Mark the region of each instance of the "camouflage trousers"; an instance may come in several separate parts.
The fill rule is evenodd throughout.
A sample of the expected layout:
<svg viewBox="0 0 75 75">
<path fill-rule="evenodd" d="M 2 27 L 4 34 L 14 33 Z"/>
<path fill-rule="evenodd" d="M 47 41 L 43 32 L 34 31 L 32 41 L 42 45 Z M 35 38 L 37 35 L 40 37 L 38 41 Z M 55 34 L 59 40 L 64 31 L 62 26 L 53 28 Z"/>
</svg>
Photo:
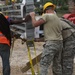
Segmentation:
<svg viewBox="0 0 75 75">
<path fill-rule="evenodd" d="M 63 45 L 64 43 L 63 47 L 64 46 L 62 53 L 62 63 L 61 61 L 62 68 L 62 72 L 63 74 L 61 75 L 72 75 L 73 73 L 73 66 L 74 60 L 75 46 L 75 34 L 74 32 L 71 36 L 64 40 Z"/>
<path fill-rule="evenodd" d="M 62 72 L 62 69 L 59 68 L 61 67 L 60 61 L 61 62 L 61 52 L 62 52 L 63 44 L 62 41 L 46 41 L 45 45 L 44 45 L 44 49 L 41 57 L 41 60 L 40 60 L 40 75 L 47 75 L 48 74 L 48 70 L 50 65 L 52 61 L 53 62 L 53 73 L 54 75 L 62 75 L 61 71 Z M 54 68 L 54 66 L 57 66 Z M 56 67 L 58 67 L 57 69 Z M 55 69 L 56 68 L 56 69 Z M 59 71 L 60 70 L 60 71 Z"/>
</svg>

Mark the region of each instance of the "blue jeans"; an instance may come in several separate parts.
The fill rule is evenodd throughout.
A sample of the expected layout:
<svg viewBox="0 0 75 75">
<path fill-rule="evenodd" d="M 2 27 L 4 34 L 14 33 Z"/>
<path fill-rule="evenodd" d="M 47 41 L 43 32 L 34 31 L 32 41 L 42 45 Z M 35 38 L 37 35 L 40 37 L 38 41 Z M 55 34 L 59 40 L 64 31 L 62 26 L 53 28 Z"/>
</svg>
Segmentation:
<svg viewBox="0 0 75 75">
<path fill-rule="evenodd" d="M 9 60 L 10 56 L 10 46 L 9 46 L 6 44 L 0 44 L 0 55 L 2 59 L 3 71 L 3 75 L 10 75 L 10 64 Z"/>
</svg>

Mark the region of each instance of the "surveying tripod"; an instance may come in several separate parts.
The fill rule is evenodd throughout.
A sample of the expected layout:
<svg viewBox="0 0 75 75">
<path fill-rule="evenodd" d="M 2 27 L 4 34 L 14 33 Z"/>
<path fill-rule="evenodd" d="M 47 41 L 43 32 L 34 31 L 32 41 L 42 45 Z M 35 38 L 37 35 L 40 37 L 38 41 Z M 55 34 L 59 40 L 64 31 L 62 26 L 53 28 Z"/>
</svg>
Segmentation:
<svg viewBox="0 0 75 75">
<path fill-rule="evenodd" d="M 31 55 L 30 50 L 31 47 L 33 47 L 35 53 L 35 57 L 36 55 L 36 50 L 34 40 L 35 36 L 34 38 L 34 28 L 32 24 L 32 20 L 30 15 L 27 14 L 25 18 L 27 20 L 26 25 L 26 35 L 27 39 L 26 44 L 27 46 L 29 59 L 31 68 L 32 75 L 36 75 L 35 74 L 34 68 Z M 30 11 L 27 7 L 26 9 L 26 12 L 29 13 L 33 11 L 35 10 L 32 8 L 30 8 Z M 34 4 L 33 0 L 30 0 L 32 4 Z M 37 65 L 38 74 L 39 74 L 39 70 Z M 38 62 L 36 57 L 36 62 L 37 63 Z M 29 2 L 25 2 L 27 3 L 31 4 Z M 25 0 L 27 1 L 29 0 Z M 27 5 L 29 4 L 25 4 Z M 32 6 L 31 5 L 31 7 L 32 7 Z"/>
</svg>

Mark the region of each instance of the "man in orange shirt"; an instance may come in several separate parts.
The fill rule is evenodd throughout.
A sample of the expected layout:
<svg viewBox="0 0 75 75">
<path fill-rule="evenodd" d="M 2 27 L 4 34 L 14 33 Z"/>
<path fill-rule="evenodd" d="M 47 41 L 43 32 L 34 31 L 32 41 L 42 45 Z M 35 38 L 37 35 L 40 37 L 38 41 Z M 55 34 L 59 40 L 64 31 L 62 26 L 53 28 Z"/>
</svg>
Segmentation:
<svg viewBox="0 0 75 75">
<path fill-rule="evenodd" d="M 16 21 L 11 20 L 11 18 L 8 17 L 8 16 L 5 16 L 5 19 L 3 15 L 0 13 L 0 17 L 2 16 L 2 18 L 0 18 L 0 55 L 2 59 L 2 65 L 3 65 L 3 75 L 10 75 L 10 62 L 9 62 L 9 58 L 10 58 L 11 35 L 10 35 L 11 33 L 10 33 L 10 28 L 9 28 L 9 25 L 12 25 L 12 24 L 19 24 L 26 21 L 25 20 L 16 20 Z M 3 19 L 2 19 L 3 18 Z"/>
</svg>

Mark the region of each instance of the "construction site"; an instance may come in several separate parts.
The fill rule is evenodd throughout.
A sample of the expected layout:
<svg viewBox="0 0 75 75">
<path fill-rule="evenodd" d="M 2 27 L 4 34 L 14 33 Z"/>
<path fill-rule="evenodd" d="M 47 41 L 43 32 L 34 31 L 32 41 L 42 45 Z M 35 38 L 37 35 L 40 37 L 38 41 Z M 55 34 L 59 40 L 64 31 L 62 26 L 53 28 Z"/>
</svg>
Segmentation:
<svg viewBox="0 0 75 75">
<path fill-rule="evenodd" d="M 23 23 L 19 25 L 14 25 L 10 26 L 10 30 L 11 30 L 13 36 L 12 41 L 12 43 L 10 55 L 10 61 L 11 71 L 11 75 L 30 75 L 34 75 L 34 74 L 32 74 L 32 70 L 34 70 L 35 71 L 35 75 L 39 75 L 38 74 L 40 66 L 39 64 L 41 55 L 43 50 L 43 46 L 44 42 L 42 41 L 35 42 L 31 39 L 38 38 L 40 38 L 40 34 L 42 36 L 44 36 L 43 31 L 44 30 L 40 30 L 40 27 L 38 27 L 34 28 L 30 26 L 32 24 L 28 23 L 28 27 L 26 27 L 26 23 Z M 25 19 L 25 16 L 29 14 L 29 13 L 34 11 L 35 7 L 34 6 L 34 1 L 32 0 L 23 0 L 19 3 L 15 3 L 14 0 L 13 0 L 11 5 L 8 5 L 8 0 L 6 0 L 6 7 L 5 5 L 1 7 L 0 6 L 0 11 L 5 15 L 7 15 L 11 18 L 15 20 L 18 20 Z M 74 17 L 72 18 L 68 19 L 71 20 L 74 24 L 75 22 L 74 18 L 75 18 L 75 14 L 66 14 L 64 16 L 67 20 L 68 18 L 69 17 Z M 0 57 L 0 75 L 4 75 L 2 73 L 2 61 Z M 52 72 L 51 66 L 50 66 L 48 75 L 53 75 Z M 74 62 L 74 66 L 73 75 L 75 75 L 75 59 Z M 40 17 L 40 15 L 37 15 L 36 18 L 37 21 Z M 26 39 L 30 41 L 26 42 Z"/>
</svg>

